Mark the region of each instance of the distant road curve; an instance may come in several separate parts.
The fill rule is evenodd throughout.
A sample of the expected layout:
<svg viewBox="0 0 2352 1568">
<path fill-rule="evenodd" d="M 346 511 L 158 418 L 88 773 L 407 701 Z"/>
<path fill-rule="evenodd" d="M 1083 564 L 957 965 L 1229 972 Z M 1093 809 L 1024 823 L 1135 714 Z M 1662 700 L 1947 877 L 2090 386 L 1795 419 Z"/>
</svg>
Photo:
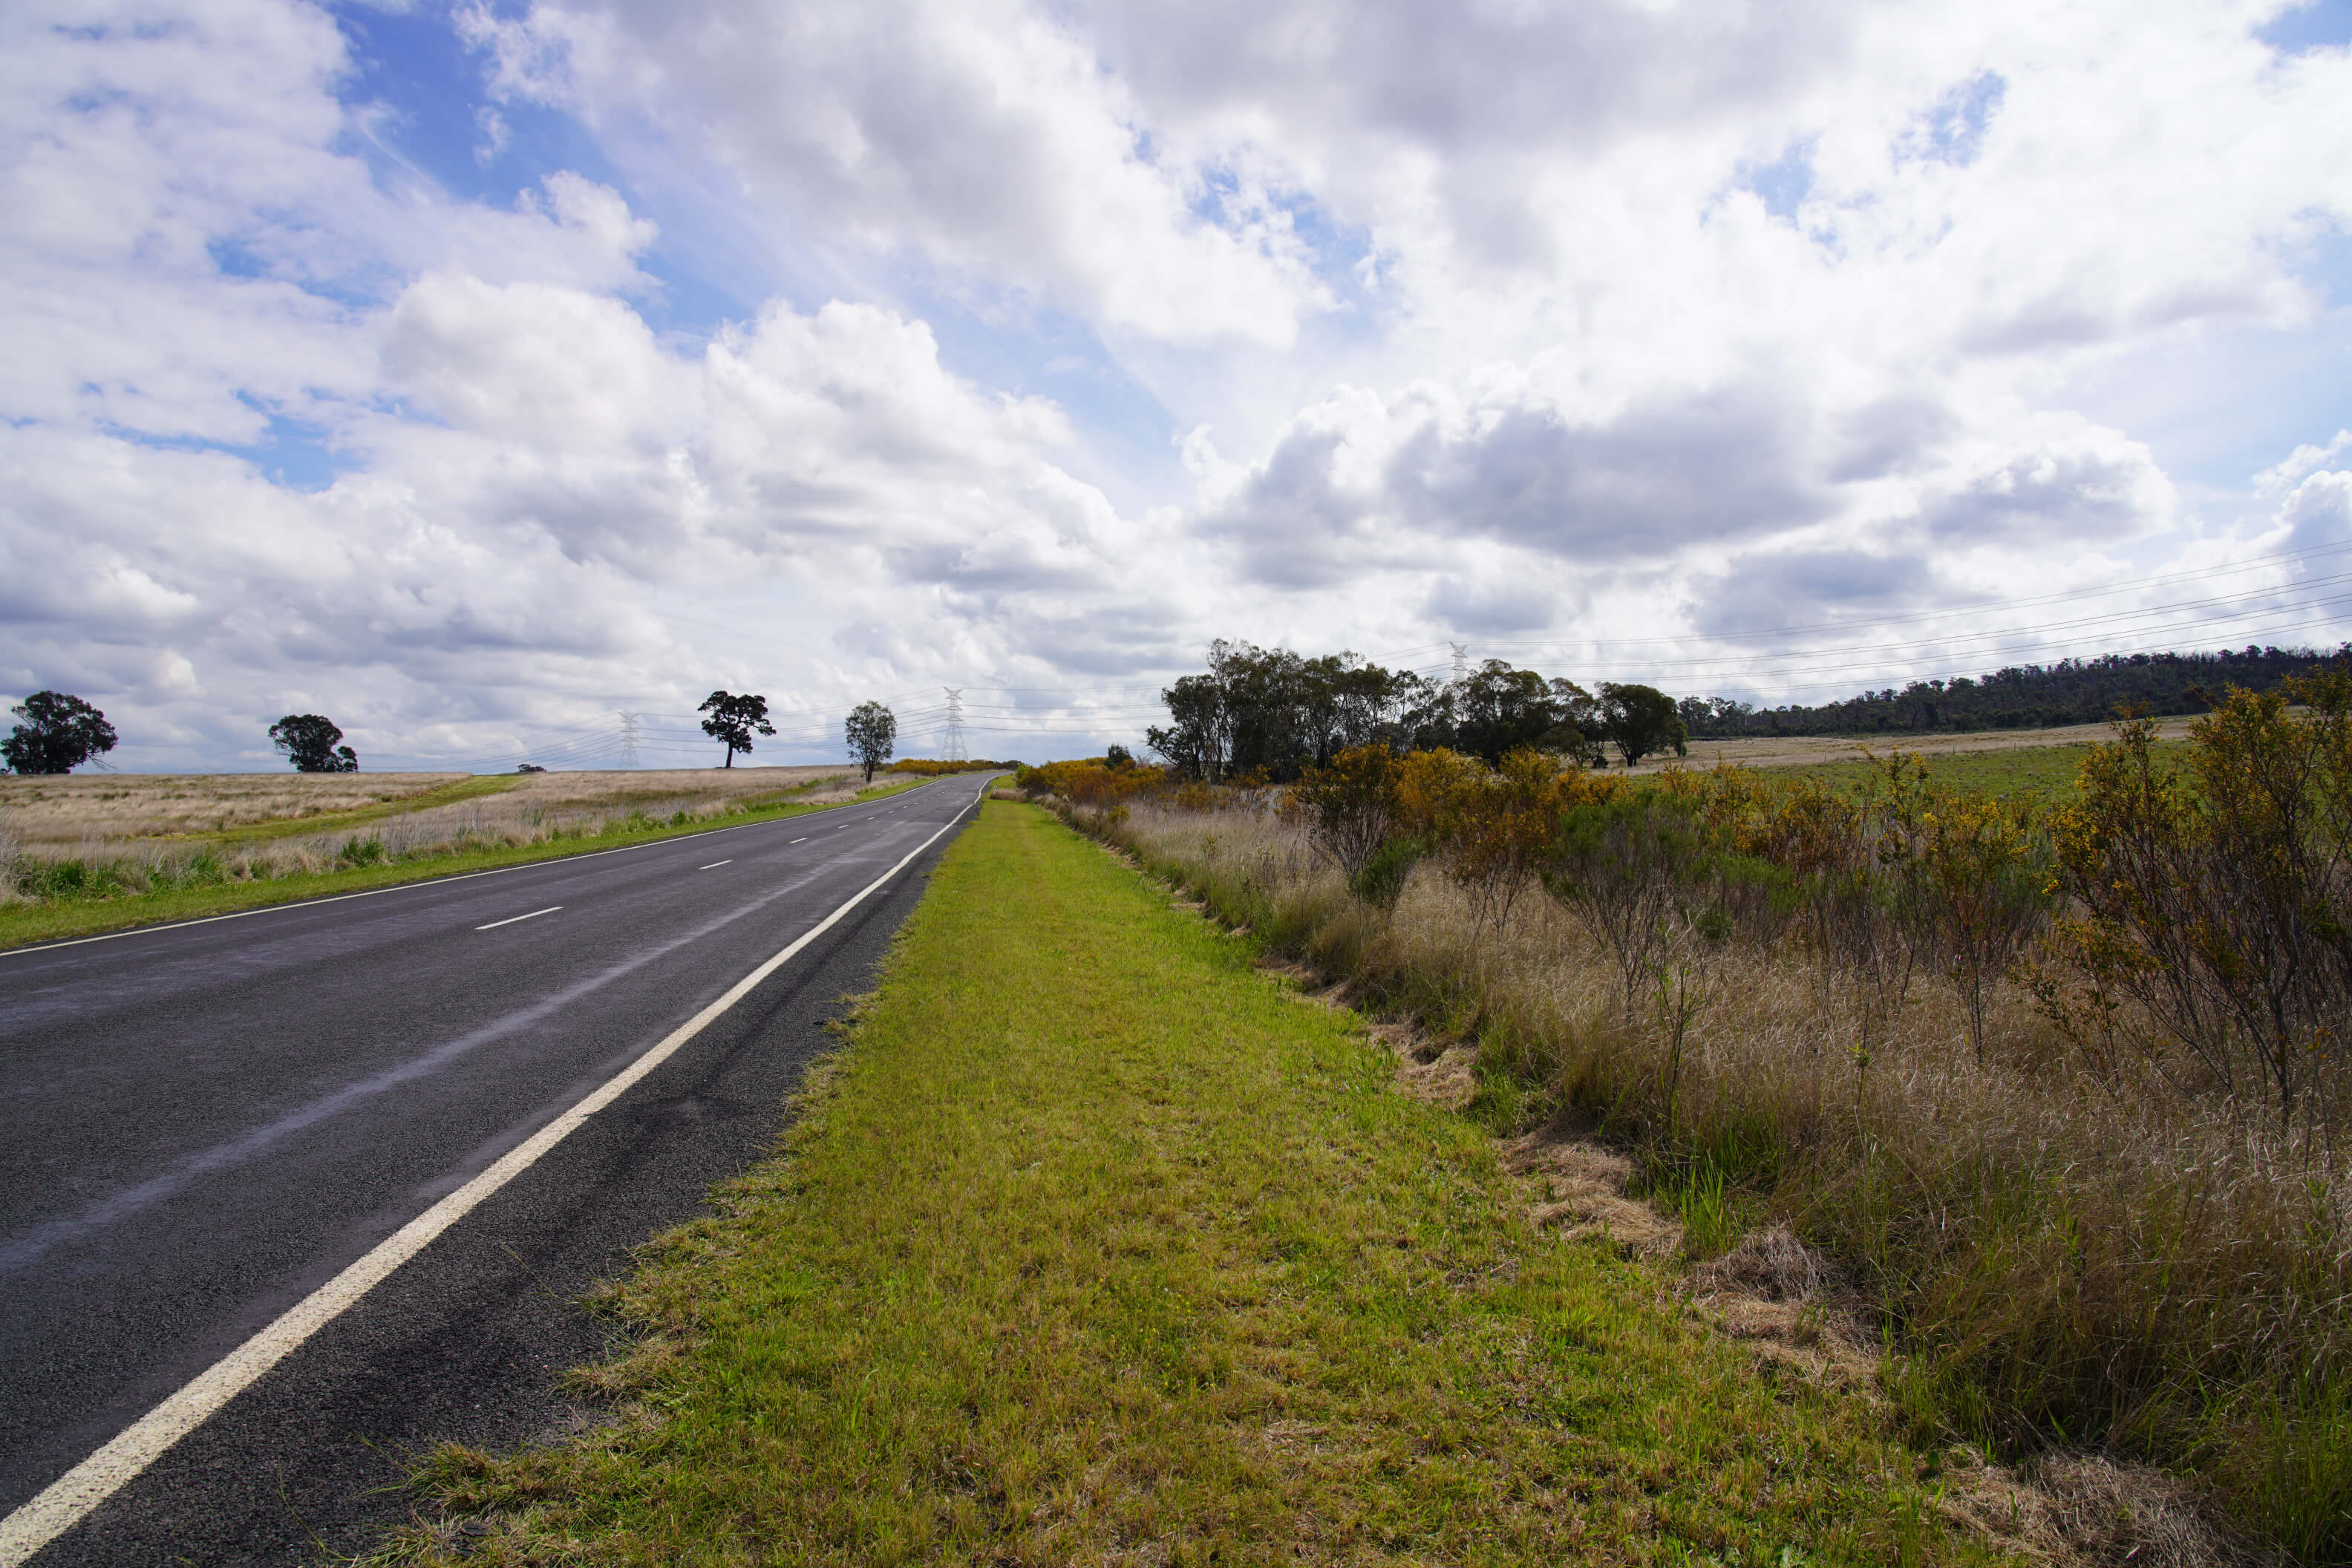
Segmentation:
<svg viewBox="0 0 2352 1568">
<path fill-rule="evenodd" d="M 576 1417 L 553 1390 L 551 1373 L 595 1350 L 598 1332 L 571 1305 L 581 1289 L 761 1151 L 838 995 L 858 987 L 989 780 L 965 775 L 864 805 L 470 877 L 0 953 L 0 1563 L 297 1563 L 352 1546 L 403 1505 L 383 1492 L 407 1450 L 438 1436 L 510 1444 Z"/>
</svg>

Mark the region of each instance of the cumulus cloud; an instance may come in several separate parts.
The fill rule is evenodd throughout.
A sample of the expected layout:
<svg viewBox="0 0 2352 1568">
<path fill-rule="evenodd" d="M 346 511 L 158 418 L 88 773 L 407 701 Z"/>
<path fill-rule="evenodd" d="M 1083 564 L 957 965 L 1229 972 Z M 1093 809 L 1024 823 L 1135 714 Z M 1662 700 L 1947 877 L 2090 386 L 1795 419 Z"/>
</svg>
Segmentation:
<svg viewBox="0 0 2352 1568">
<path fill-rule="evenodd" d="M 1285 346 L 1325 295 L 1306 268 L 1280 195 L 1241 171 L 1162 159 L 1118 79 L 1103 73 L 1087 40 L 1030 5 L 908 0 L 834 8 L 776 7 L 751 0 L 709 0 L 688 5 L 540 3 L 520 22 L 468 12 L 467 29 L 499 59 L 504 91 L 577 107 L 602 123 L 636 113 L 732 171 L 755 202 L 778 204 L 845 241 L 879 250 L 918 245 L 937 268 L 976 287 L 1023 289 L 1152 338 L 1192 342 L 1234 338 Z"/>
<path fill-rule="evenodd" d="M 2182 481 L 2158 439 L 2063 390 L 2124 354 L 2194 383 L 2210 343 L 2280 340 L 2339 318 L 2314 238 L 2352 227 L 2352 56 L 2263 44 L 2259 6 L 1754 7 L 1276 0 L 1169 4 L 564 0 L 415 16 L 460 34 L 480 79 L 436 83 L 464 177 L 445 185 L 410 155 L 419 109 L 377 100 L 365 33 L 295 0 L 30 0 L 0 16 L 0 683 L 89 687 L 180 758 L 251 756 L 255 717 L 290 701 L 366 711 L 369 748 L 463 749 L 499 725 L 662 703 L 718 681 L 787 687 L 793 713 L 934 679 L 1041 687 L 1159 679 L 1218 634 L 1378 652 L 1437 637 L 1773 636 L 1904 610 L 2351 537 L 2341 456 L 2284 408 L 2263 419 L 2251 495 Z M 684 331 L 667 309 L 713 242 L 679 191 L 729 207 L 740 305 Z"/>
</svg>

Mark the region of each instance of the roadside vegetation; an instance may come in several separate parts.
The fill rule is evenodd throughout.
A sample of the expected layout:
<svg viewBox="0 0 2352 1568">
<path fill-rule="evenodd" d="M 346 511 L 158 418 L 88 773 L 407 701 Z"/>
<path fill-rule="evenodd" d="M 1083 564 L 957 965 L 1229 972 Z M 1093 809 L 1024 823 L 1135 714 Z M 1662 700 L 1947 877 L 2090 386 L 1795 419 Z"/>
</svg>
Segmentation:
<svg viewBox="0 0 2352 1568">
<path fill-rule="evenodd" d="M 2175 746 L 2141 719 L 2080 753 L 2071 792 L 1961 788 L 1914 757 L 1884 757 L 1847 782 L 1729 768 L 1604 775 L 1524 750 L 1492 766 L 1454 752 L 1346 748 L 1286 789 L 1215 787 L 1156 768 L 1071 763 L 1027 772 L 1022 783 L 1277 951 L 1349 982 L 1363 1006 L 1411 1017 L 1476 1055 L 1471 1113 L 1500 1135 L 1568 1121 L 1630 1154 L 1650 1195 L 1680 1215 L 1694 1262 L 1786 1227 L 1889 1335 L 1885 1389 L 1916 1441 L 1958 1440 L 2033 1468 L 2087 1453 L 2158 1466 L 2243 1545 L 2314 1564 L 2352 1562 L 2352 1185 L 2346 1021 L 2352 1008 L 2352 678 L 2338 671 L 2229 697 Z"/>
<path fill-rule="evenodd" d="M 862 790 L 838 768 L 503 775 L 474 779 L 436 776 L 417 790 L 349 774 L 228 776 L 216 780 L 155 777 L 35 778 L 0 784 L 0 947 L 54 940 L 162 921 L 183 920 L 635 844 L 722 826 L 781 818 L 919 786 L 920 778 L 901 778 Z M 131 838 L 100 833 L 100 824 L 150 828 L 168 823 L 226 823 L 210 830 Z M 307 816 L 257 816 L 292 802 L 322 809 Z"/>
<path fill-rule="evenodd" d="M 1351 1012 L 1313 1005 L 1254 965 L 1255 952 L 1034 806 L 992 802 L 956 843 L 777 1157 L 721 1191 L 717 1213 L 659 1239 L 605 1298 L 621 1336 L 614 1359 L 576 1374 L 582 1389 L 616 1402 L 610 1424 L 560 1446 L 504 1458 L 446 1448 L 424 1467 L 430 1518 L 382 1550 L 378 1562 L 492 1563 L 1927 1563 L 1990 1560 L 1940 1509 L 1952 1456 L 1895 1441 L 1882 1407 L 1714 1331 L 1672 1289 L 1671 1272 L 1596 1236 L 1570 1243 L 1528 1222 L 1527 1192 L 1477 1122 L 1396 1091 L 1396 1058 Z"/>
</svg>

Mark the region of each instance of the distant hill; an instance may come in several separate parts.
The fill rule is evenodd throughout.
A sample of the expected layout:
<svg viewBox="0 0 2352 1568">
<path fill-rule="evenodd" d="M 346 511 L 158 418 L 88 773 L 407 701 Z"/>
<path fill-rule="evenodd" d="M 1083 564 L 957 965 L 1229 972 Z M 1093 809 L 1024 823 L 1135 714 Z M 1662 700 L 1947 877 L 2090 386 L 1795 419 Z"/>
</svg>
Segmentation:
<svg viewBox="0 0 2352 1568">
<path fill-rule="evenodd" d="M 2352 642 L 2332 650 L 2251 646 L 2240 650 L 2118 654 L 2009 667 L 1980 677 L 1913 682 L 1899 690 L 1890 688 L 1818 706 L 1762 709 L 1727 699 L 1685 699 L 1680 710 L 1692 738 L 1964 731 L 2046 727 L 2110 721 L 2125 703 L 2157 716 L 2203 712 L 2230 686 L 2266 691 L 2284 679 L 2352 658 Z"/>
</svg>

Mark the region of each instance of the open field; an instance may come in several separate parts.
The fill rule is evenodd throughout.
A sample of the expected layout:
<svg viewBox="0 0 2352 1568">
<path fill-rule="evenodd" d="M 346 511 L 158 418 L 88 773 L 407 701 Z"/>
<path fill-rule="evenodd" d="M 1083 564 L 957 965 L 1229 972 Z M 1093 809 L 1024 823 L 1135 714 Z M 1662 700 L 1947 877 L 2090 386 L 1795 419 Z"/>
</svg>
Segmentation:
<svg viewBox="0 0 2352 1568">
<path fill-rule="evenodd" d="M 63 939 L 160 921 L 189 919 L 612 847 L 728 825 L 787 816 L 920 786 L 920 778 L 884 778 L 865 791 L 842 769 L 776 769 L 755 789 L 713 790 L 700 773 L 525 775 L 517 786 L 487 796 L 411 795 L 407 812 L 386 806 L 296 820 L 291 833 L 267 820 L 208 836 L 121 840 L 98 838 L 18 850 L 0 820 L 0 946 Z M 648 778 L 676 781 L 671 790 L 643 787 Z M 776 774 L 812 774 L 779 789 Z M 542 779 L 557 781 L 536 792 L 527 786 Z M 733 770 L 739 777 L 756 777 L 761 770 Z"/>
<path fill-rule="evenodd" d="M 1947 1516 L 1982 1472 L 1938 1447 L 1906 1448 L 1844 1368 L 1772 1356 L 1714 1328 L 1674 1289 L 1675 1269 L 1588 1226 L 1572 1240 L 1527 1213 L 1532 1189 L 1478 1122 L 1397 1089 L 1398 1058 L 1352 1014 L 1311 1004 L 1253 966 L 1252 952 L 1034 807 L 992 802 L 953 848 L 782 1155 L 723 1191 L 719 1213 L 661 1239 L 607 1299 L 627 1331 L 616 1359 L 577 1374 L 580 1387 L 618 1402 L 612 1424 L 562 1445 L 504 1458 L 446 1449 L 424 1468 L 431 1517 L 380 1553 L 383 1562 L 674 1563 L 1915 1563 L 1990 1561 L 1994 1552 Z"/>
<path fill-rule="evenodd" d="M 1685 766 L 1711 766 L 1718 763 L 1765 768 L 1800 767 L 1863 762 L 1866 752 L 1882 757 L 1898 752 L 1916 754 L 1958 769 L 1969 761 L 2018 751 L 2079 749 L 2112 739 L 2112 725 L 2101 723 L 2051 728 L 1948 733 L 1757 738 L 1690 742 Z M 2159 732 L 2169 741 L 2185 736 L 2193 718 L 2162 720 Z M 1635 773 L 1655 773 L 1677 759 L 1646 759 Z"/>
<path fill-rule="evenodd" d="M 564 811 L 646 807 L 701 809 L 849 774 L 844 766 L 757 768 L 624 771 L 482 775 L 424 773 L 144 775 L 97 773 L 43 776 L 0 775 L 0 832 L 13 836 L 20 852 L 83 854 L 89 848 L 149 838 L 220 837 L 241 839 L 329 831 L 488 795 L 510 796 L 516 808 Z"/>
<path fill-rule="evenodd" d="M 2006 799 L 2047 805 L 2067 799 L 2076 792 L 2080 764 L 2087 753 L 2087 744 L 2080 742 L 2062 746 L 1993 748 L 1922 755 L 1930 775 L 1940 786 L 1956 791 L 1990 793 Z M 1858 786 L 1873 774 L 1873 763 L 1857 757 L 1852 760 L 1775 764 L 1764 775 L 1769 785 L 1811 780 L 1837 789 Z M 2179 742 L 2167 742 L 2158 753 L 2168 757 L 2180 750 Z M 1890 746 L 1875 752 L 1882 760 L 1907 749 Z"/>
</svg>

